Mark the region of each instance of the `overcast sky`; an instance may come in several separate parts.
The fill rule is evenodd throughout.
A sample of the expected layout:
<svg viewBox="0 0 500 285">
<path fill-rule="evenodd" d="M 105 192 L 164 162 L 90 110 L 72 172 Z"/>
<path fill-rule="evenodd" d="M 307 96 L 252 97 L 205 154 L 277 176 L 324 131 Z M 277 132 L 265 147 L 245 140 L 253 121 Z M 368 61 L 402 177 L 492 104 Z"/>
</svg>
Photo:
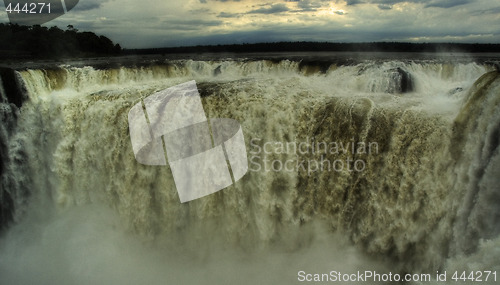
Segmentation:
<svg viewBox="0 0 500 285">
<path fill-rule="evenodd" d="M 465 42 L 500 43 L 500 0 L 494 0 L 335 0 L 331 1 L 315 0 L 285 1 L 249 0 L 81 0 L 75 8 L 59 18 L 44 25 L 65 28 L 70 24 L 81 31 L 86 30 L 107 36 L 127 48 L 159 47 L 210 44 L 244 43 L 288 41 L 370 42 L 375 41 L 448 42 Z M 0 21 L 7 22 L 7 15 L 4 11 L 0 16 Z"/>
</svg>

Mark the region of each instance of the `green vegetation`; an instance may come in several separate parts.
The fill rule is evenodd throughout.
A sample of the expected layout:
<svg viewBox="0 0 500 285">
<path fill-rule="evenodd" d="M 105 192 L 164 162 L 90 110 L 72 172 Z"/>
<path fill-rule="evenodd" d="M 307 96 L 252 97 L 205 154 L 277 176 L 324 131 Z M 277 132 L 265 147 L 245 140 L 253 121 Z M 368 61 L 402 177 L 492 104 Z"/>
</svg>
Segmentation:
<svg viewBox="0 0 500 285">
<path fill-rule="evenodd" d="M 122 50 L 119 44 L 115 44 L 108 38 L 104 36 L 99 36 L 91 32 L 80 32 L 71 25 L 67 26 L 67 30 L 63 30 L 55 26 L 49 28 L 38 25 L 32 26 L 25 26 L 14 24 L 4 24 L 0 23 L 0 58 L 49 58 L 72 57 L 101 56 L 106 56 L 119 54 Z"/>
</svg>

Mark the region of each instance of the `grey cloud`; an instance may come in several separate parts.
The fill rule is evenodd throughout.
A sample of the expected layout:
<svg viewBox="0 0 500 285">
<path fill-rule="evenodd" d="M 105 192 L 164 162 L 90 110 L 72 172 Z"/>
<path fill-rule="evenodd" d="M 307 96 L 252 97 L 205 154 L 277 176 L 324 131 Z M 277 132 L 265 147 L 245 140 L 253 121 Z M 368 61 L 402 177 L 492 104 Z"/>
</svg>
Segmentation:
<svg viewBox="0 0 500 285">
<path fill-rule="evenodd" d="M 471 14 L 475 16 L 486 15 L 496 14 L 500 14 L 500 7 L 495 7 L 497 8 L 486 9 L 473 11 Z"/>
<path fill-rule="evenodd" d="M 369 3 L 385 5 L 392 5 L 400 3 L 424 3 L 430 1 L 428 0 L 370 0 Z"/>
<path fill-rule="evenodd" d="M 449 8 L 470 3 L 474 2 L 476 0 L 345 0 L 346 4 L 351 6 L 361 4 L 378 4 L 379 9 L 387 10 L 391 8 L 388 8 L 392 5 L 400 3 L 420 3 L 425 4 L 425 8 L 435 7 L 442 8 Z"/>
<path fill-rule="evenodd" d="M 257 9 L 247 12 L 249 14 L 272 14 L 285 12 L 289 11 L 289 8 L 284 4 L 274 4 L 270 6 L 272 7 L 266 8 L 261 8 Z"/>
<path fill-rule="evenodd" d="M 303 1 L 299 1 L 297 6 L 302 10 L 300 11 L 315 11 L 322 6 L 321 3 L 308 0 L 301 0 Z"/>
<path fill-rule="evenodd" d="M 97 9 L 101 7 L 103 3 L 107 2 L 108 1 L 89 0 L 82 0 L 78 2 L 78 3 L 73 9 L 72 11 L 87 11 Z"/>
<path fill-rule="evenodd" d="M 258 42 L 291 41 L 339 41 L 343 42 L 398 41 L 444 41 L 467 42 L 500 42 L 500 35 L 497 28 L 500 5 L 494 0 L 475 1 L 467 0 L 346 0 L 332 0 L 328 2 L 320 0 L 309 0 L 305 1 L 287 0 L 271 1 L 267 4 L 242 0 L 238 6 L 234 0 L 225 1 L 239 7 L 236 11 L 222 5 L 207 6 L 225 0 L 206 0 L 208 5 L 200 4 L 188 7 L 195 10 L 183 10 L 173 13 L 163 13 L 159 11 L 154 16 L 138 14 L 138 10 L 128 9 L 119 11 L 120 1 L 102 0 L 107 1 L 105 5 L 114 5 L 116 14 L 106 15 L 110 10 L 93 10 L 91 18 L 85 13 L 73 13 L 74 17 L 62 17 L 53 21 L 63 28 L 72 23 L 80 30 L 90 30 L 108 36 L 126 48 L 143 47 Z M 333 2 L 353 4 L 347 10 L 354 20 L 362 18 L 366 21 L 353 21 L 353 26 L 346 27 L 336 22 L 340 16 L 313 19 L 313 15 L 292 15 L 292 12 L 318 9 L 319 5 L 328 5 Z M 275 16 L 264 23 L 255 21 L 247 25 L 230 25 L 239 22 L 239 18 L 247 14 L 265 17 L 264 14 L 279 15 L 287 18 L 312 19 L 316 21 L 301 21 L 300 23 L 280 21 L 273 23 Z M 387 15 L 379 15 L 396 3 L 417 3 L 419 8 L 428 7 L 418 22 L 414 20 L 413 11 L 404 11 Z M 96 7 L 97 0 L 82 0 L 75 9 Z M 465 16 L 471 16 L 468 22 L 454 20 Z M 141 16 L 141 20 L 136 19 L 135 23 L 129 24 L 128 19 Z M 98 16 L 108 17 L 106 21 L 95 20 Z M 371 5 L 359 10 L 355 5 Z M 205 8 L 211 11 L 204 14 L 206 10 L 197 8 Z M 337 15 L 342 15 L 342 11 L 337 11 Z M 241 13 L 242 9 L 249 12 Z M 118 22 L 112 24 L 113 19 Z M 467 9 L 457 9 L 463 7 Z"/>
<path fill-rule="evenodd" d="M 200 8 L 202 9 L 197 9 L 189 10 L 189 13 L 197 14 L 201 14 L 208 15 L 213 14 L 211 15 L 216 14 L 209 9 L 205 8 Z"/>
<path fill-rule="evenodd" d="M 223 24 L 223 22 L 219 20 L 208 20 L 195 19 L 191 20 L 172 20 L 164 21 L 165 26 L 166 26 L 170 29 L 180 30 L 184 31 L 189 30 L 189 31 L 194 30 L 198 30 L 203 27 L 212 26 L 218 26 L 222 24 Z"/>
<path fill-rule="evenodd" d="M 202 26 L 216 26 L 222 24 L 222 21 L 216 20 L 208 20 L 195 19 L 191 20 L 179 20 L 169 21 L 166 23 L 172 24 L 183 25 Z"/>
<path fill-rule="evenodd" d="M 353 5 L 362 4 L 366 2 L 359 0 L 346 0 L 346 4 L 349 6 Z"/>
<path fill-rule="evenodd" d="M 389 5 L 393 5 L 398 3 L 409 2 L 418 3 L 427 1 L 429 0 L 346 0 L 346 4 L 351 6 L 361 4 L 372 4 Z"/>
<path fill-rule="evenodd" d="M 406 41 L 411 37 L 417 37 L 426 36 L 442 38 L 449 36 L 465 37 L 471 34 L 467 31 L 461 32 L 449 33 L 444 31 L 413 29 L 405 31 L 393 30 L 387 29 L 383 31 L 379 30 L 365 29 L 358 30 L 354 35 L 350 30 L 338 29 L 333 29 L 329 26 L 319 27 L 314 30 L 299 26 L 295 27 L 289 27 L 286 32 L 279 29 L 270 29 L 255 31 L 238 31 L 227 34 L 217 34 L 205 36 L 201 36 L 195 39 L 191 38 L 190 45 L 205 44 L 220 44 L 243 43 L 273 42 L 280 41 L 321 41 L 344 42 L 367 42 L 384 40 L 391 41 Z M 494 35 L 499 39 L 499 34 Z"/>
<path fill-rule="evenodd" d="M 218 16 L 217 14 L 217 17 L 222 18 L 237 18 L 241 16 L 241 14 L 237 13 L 233 13 L 221 12 L 221 14 L 220 12 Z"/>
<path fill-rule="evenodd" d="M 472 0 L 433 0 L 424 6 L 427 7 L 425 8 L 432 7 L 445 8 L 449 8 L 461 5 L 467 4 L 473 2 Z"/>
<path fill-rule="evenodd" d="M 287 25 L 285 29 L 282 24 L 268 26 L 264 29 L 252 30 L 244 30 L 211 34 L 207 34 L 201 25 L 199 36 L 194 36 L 190 34 L 182 34 L 186 27 L 180 31 L 176 30 L 178 26 L 163 26 L 170 35 L 177 35 L 163 38 L 157 36 L 153 37 L 138 33 L 137 37 L 130 37 L 130 32 L 123 32 L 124 36 L 115 34 L 114 39 L 119 40 L 120 44 L 128 48 L 139 47 L 150 47 L 208 44 L 224 44 L 286 41 L 318 41 L 351 42 L 392 41 L 413 41 L 412 39 L 421 37 L 429 41 L 439 41 L 451 37 L 456 37 L 455 42 L 471 42 L 466 37 L 476 35 L 473 39 L 474 42 L 500 42 L 500 34 L 491 30 L 485 31 L 483 26 L 478 27 L 471 25 L 462 26 L 457 29 L 451 29 L 444 26 L 441 28 L 410 25 L 394 25 L 391 21 L 378 25 L 366 25 L 355 30 L 336 27 L 329 24 L 317 25 L 313 27 L 305 25 Z M 141 37 L 145 39 L 140 41 L 136 38 Z"/>
<path fill-rule="evenodd" d="M 384 10 L 388 10 L 392 9 L 392 5 L 386 4 L 379 4 L 378 7 L 379 9 Z"/>
</svg>

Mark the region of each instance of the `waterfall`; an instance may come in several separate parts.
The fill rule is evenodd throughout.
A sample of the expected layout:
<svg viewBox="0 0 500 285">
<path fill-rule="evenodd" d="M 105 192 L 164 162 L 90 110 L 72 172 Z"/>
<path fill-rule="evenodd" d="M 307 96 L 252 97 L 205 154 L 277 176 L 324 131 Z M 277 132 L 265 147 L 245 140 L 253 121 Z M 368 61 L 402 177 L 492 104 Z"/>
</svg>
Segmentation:
<svg viewBox="0 0 500 285">
<path fill-rule="evenodd" d="M 366 62 L 348 65 L 329 64 L 320 66 L 287 60 L 193 61 L 189 60 L 111 69 L 63 66 L 53 69 L 22 70 L 15 73 L 22 77 L 28 98 L 18 112 L 2 92 L 1 154 L 2 158 L 2 219 L 16 221 L 0 243 L 0 251 L 7 257 L 0 262 L 0 274 L 15 265 L 20 265 L 31 254 L 37 255 L 28 267 L 34 269 L 37 257 L 52 251 L 55 264 L 67 273 L 53 272 L 43 265 L 42 284 L 53 282 L 80 282 L 77 276 L 96 276 L 115 285 L 135 277 L 115 276 L 136 263 L 121 263 L 108 274 L 97 272 L 96 265 L 110 260 L 106 253 L 108 247 L 110 256 L 122 250 L 150 266 L 153 275 L 160 271 L 162 261 L 174 269 L 174 263 L 154 254 L 156 248 L 182 255 L 178 263 L 196 268 L 205 262 L 212 264 L 214 256 L 229 258 L 222 266 L 245 264 L 245 254 L 270 261 L 269 252 L 285 252 L 298 262 L 303 255 L 309 259 L 348 259 L 347 265 L 338 262 L 333 265 L 348 271 L 358 267 L 390 269 L 396 272 L 430 272 L 450 268 L 468 268 L 464 260 L 498 260 L 500 202 L 498 169 L 500 162 L 500 77 L 491 66 L 474 63 L 402 62 Z M 162 167 L 141 165 L 134 158 L 128 128 L 127 113 L 137 102 L 158 91 L 193 79 L 197 81 L 207 117 L 231 118 L 240 122 L 245 136 L 250 172 L 234 185 L 207 197 L 184 204 L 180 203 L 169 166 Z M 8 275 L 11 280 L 30 283 L 33 273 L 24 279 L 15 272 Z M 97 259 L 86 257 L 78 246 L 90 246 Z M 484 261 L 485 267 L 476 270 L 495 270 L 499 263 Z M 241 253 L 226 256 L 213 253 L 221 248 Z M 156 278 L 141 270 L 136 277 L 157 282 Z M 199 275 L 189 276 L 189 270 L 181 278 L 196 283 Z M 50 239 L 61 240 L 62 246 L 75 248 L 57 249 Z M 67 259 L 82 258 L 84 265 Z M 34 234 L 29 238 L 24 233 L 31 230 Z M 265 268 L 248 261 L 261 271 Z M 139 249 L 123 249 L 133 245 Z M 296 277 L 296 272 L 285 272 Z"/>
</svg>

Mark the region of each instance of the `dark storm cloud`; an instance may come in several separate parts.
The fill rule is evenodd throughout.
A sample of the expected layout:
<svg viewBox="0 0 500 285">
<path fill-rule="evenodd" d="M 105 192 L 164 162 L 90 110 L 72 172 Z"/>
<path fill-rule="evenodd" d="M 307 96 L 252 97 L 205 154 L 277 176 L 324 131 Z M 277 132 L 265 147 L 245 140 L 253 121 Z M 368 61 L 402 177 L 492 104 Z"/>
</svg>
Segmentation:
<svg viewBox="0 0 500 285">
<path fill-rule="evenodd" d="M 249 11 L 247 14 L 272 14 L 286 12 L 290 10 L 285 4 L 274 4 L 267 8 L 261 8 Z"/>
</svg>

